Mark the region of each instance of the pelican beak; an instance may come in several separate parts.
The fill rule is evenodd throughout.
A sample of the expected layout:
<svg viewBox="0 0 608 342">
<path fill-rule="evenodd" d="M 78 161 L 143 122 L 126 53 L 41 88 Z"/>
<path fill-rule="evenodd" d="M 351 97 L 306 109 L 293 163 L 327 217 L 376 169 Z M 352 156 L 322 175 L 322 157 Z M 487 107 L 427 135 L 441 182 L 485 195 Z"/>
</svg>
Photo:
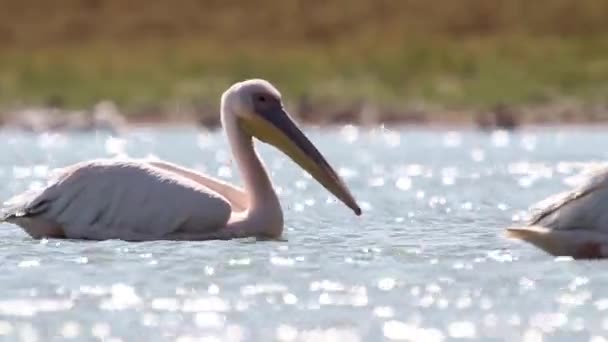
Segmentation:
<svg viewBox="0 0 608 342">
<path fill-rule="evenodd" d="M 272 145 L 279 149 L 305 170 L 329 191 L 333 194 L 352 210 L 357 216 L 361 215 L 361 209 L 343 181 L 317 149 L 297 126 L 285 109 L 281 106 L 277 106 L 276 108 L 259 111 L 258 115 L 245 119 L 241 119 L 241 124 L 248 133 L 262 141 Z"/>
</svg>

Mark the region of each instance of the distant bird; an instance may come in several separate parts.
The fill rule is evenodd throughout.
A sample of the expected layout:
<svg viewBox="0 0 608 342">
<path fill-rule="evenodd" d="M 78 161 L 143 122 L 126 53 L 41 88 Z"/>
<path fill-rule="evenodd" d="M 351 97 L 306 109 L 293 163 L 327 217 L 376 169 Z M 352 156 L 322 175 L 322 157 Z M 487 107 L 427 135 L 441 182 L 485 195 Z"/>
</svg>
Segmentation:
<svg viewBox="0 0 608 342">
<path fill-rule="evenodd" d="M 519 119 L 522 115 L 518 112 L 516 108 L 503 104 L 498 104 L 488 112 L 479 113 L 475 118 L 475 122 L 480 129 L 487 131 L 500 129 L 501 130 L 514 131 L 520 126 Z"/>
<path fill-rule="evenodd" d="M 536 204 L 533 210 L 533 216 L 526 226 L 520 227 L 507 228 L 506 233 L 508 237 L 525 241 L 534 245 L 554 256 L 569 256 L 577 259 L 608 258 L 608 168 L 603 168 L 594 172 L 584 184 L 570 191 L 562 192 Z"/>
<path fill-rule="evenodd" d="M 120 160 L 95 160 L 78 163 L 62 169 L 46 188 L 21 194 L 9 200 L 0 218 L 19 226 L 34 238 L 60 238 L 97 240 L 116 239 L 131 241 L 162 240 L 200 240 L 254 237 L 279 238 L 283 230 L 283 214 L 279 201 L 267 172 L 254 149 L 253 137 L 275 146 L 298 164 L 358 215 L 362 211 L 344 183 L 321 154 L 299 129 L 284 108 L 279 91 L 266 80 L 253 79 L 234 84 L 223 93 L 221 100 L 221 120 L 244 183 L 244 190 L 235 186 L 183 167 L 162 161 Z"/>
</svg>

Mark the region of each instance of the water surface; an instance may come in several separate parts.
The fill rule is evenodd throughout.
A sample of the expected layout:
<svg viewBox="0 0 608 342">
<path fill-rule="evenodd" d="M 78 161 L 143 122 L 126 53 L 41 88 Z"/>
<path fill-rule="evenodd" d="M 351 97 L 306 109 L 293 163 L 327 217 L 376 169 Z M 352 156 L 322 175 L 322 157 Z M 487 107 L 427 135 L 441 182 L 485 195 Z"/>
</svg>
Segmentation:
<svg viewBox="0 0 608 342">
<path fill-rule="evenodd" d="M 286 219 L 285 242 L 241 240 L 228 241 L 131 243 L 119 241 L 87 242 L 31 239 L 13 225 L 0 224 L 0 338 L 7 341 L 95 340 L 114 341 L 371 341 L 394 340 L 425 341 L 479 340 L 484 341 L 603 341 L 608 332 L 608 295 L 605 263 L 553 258 L 531 246 L 503 239 L 502 229 L 521 220 L 530 204 L 579 182 L 582 170 L 608 158 L 608 136 L 601 130 L 573 128 L 527 130 L 517 133 L 406 129 L 396 130 L 347 128 L 309 131 L 310 137 L 344 177 L 362 206 L 364 216 L 356 217 L 280 153 L 267 146 L 258 146 L 282 199 Z M 1 200 L 32 187 L 42 186 L 50 169 L 89 158 L 123 156 L 138 157 L 155 156 L 239 183 L 223 134 L 176 129 L 137 129 L 120 138 L 101 134 L 30 134 L 8 131 L 0 132 L 0 196 Z"/>
</svg>

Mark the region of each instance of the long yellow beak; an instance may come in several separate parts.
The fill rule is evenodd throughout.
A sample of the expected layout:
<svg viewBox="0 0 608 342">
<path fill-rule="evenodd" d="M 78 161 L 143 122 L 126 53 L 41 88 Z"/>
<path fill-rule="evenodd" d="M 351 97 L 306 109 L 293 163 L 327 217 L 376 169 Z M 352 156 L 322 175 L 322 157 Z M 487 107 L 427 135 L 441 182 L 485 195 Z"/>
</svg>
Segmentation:
<svg viewBox="0 0 608 342">
<path fill-rule="evenodd" d="M 259 116 L 246 119 L 241 119 L 241 124 L 248 133 L 264 142 L 271 144 L 287 155 L 305 170 L 322 185 L 339 199 L 347 206 L 352 209 L 357 216 L 361 215 L 361 209 L 343 181 L 317 149 L 297 126 L 283 107 L 278 107 L 259 114 Z"/>
</svg>

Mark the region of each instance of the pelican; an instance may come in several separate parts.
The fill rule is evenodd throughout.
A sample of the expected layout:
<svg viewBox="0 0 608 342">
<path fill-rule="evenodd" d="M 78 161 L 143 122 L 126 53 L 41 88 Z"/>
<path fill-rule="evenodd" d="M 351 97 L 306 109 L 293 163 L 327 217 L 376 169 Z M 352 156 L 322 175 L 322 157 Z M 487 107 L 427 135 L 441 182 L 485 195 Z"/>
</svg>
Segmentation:
<svg viewBox="0 0 608 342">
<path fill-rule="evenodd" d="M 594 171 L 583 184 L 571 190 L 556 194 L 536 204 L 533 208 L 533 215 L 524 227 L 507 228 L 506 233 L 507 237 L 525 241 L 534 245 L 554 256 L 567 256 L 576 259 L 591 259 L 608 257 L 608 167 Z"/>
<path fill-rule="evenodd" d="M 41 190 L 26 192 L 7 201 L 1 220 L 18 225 L 32 238 L 60 238 L 94 240 L 118 239 L 127 241 L 228 239 L 246 237 L 280 238 L 284 222 L 281 206 L 268 174 L 254 149 L 254 137 L 281 150 L 356 214 L 361 216 L 361 209 L 343 181 L 322 155 L 296 125 L 284 107 L 279 91 L 266 80 L 252 79 L 234 84 L 223 93 L 221 99 L 221 121 L 243 182 L 242 188 L 169 162 L 131 159 L 123 160 L 99 159 L 77 163 L 64 168 Z"/>
</svg>

